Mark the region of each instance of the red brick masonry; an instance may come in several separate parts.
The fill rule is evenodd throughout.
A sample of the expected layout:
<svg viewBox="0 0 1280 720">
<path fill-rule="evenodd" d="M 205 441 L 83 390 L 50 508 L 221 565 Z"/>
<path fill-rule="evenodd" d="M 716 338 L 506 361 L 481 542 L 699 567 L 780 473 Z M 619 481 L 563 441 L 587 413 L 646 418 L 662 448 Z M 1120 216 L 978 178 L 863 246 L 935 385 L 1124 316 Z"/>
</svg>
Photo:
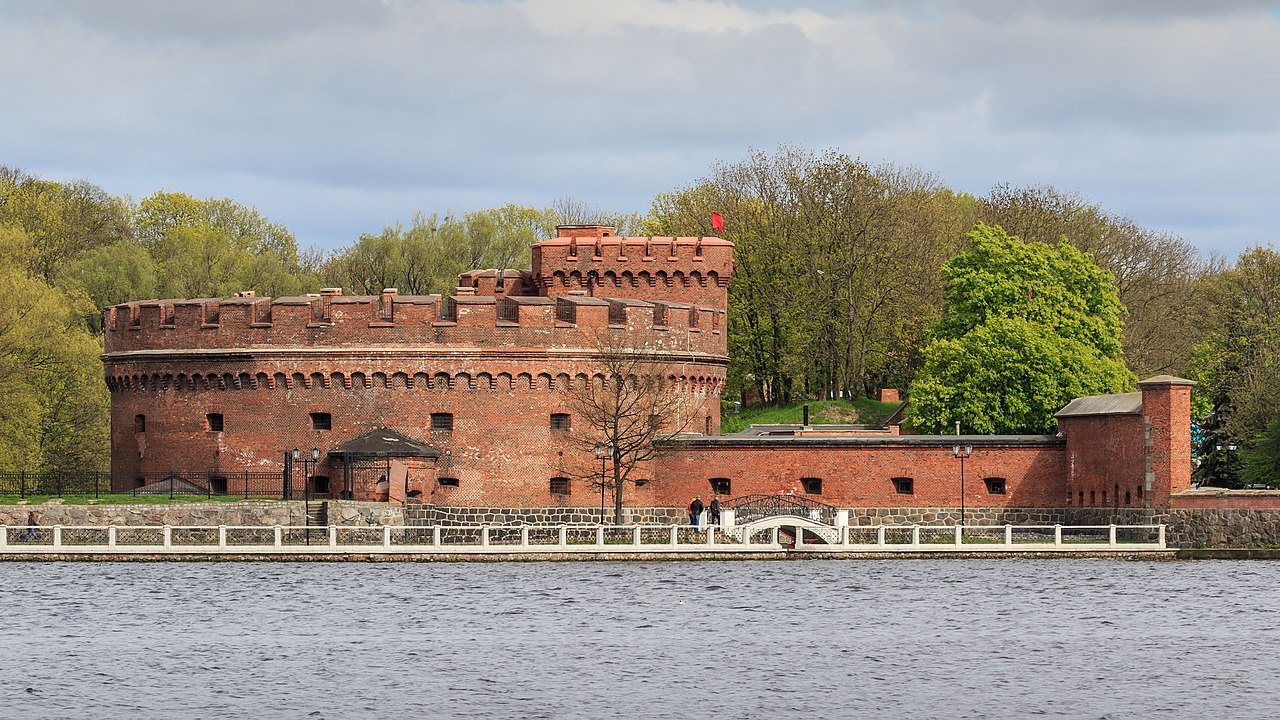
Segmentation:
<svg viewBox="0 0 1280 720">
<path fill-rule="evenodd" d="M 281 471 L 286 449 L 318 447 L 323 457 L 315 475 L 338 479 L 342 463 L 328 451 L 375 428 L 385 427 L 441 450 L 441 457 L 410 462 L 409 486 L 427 503 L 465 507 L 541 507 L 596 504 L 598 496 L 585 482 L 571 480 L 595 464 L 584 429 L 551 417 L 571 413 L 569 389 L 596 376 L 601 343 L 644 347 L 677 383 L 685 399 L 680 423 L 698 433 L 672 442 L 639 473 L 647 483 L 627 491 L 626 505 L 681 507 L 728 484 L 729 494 L 794 493 L 842 507 L 953 507 L 961 505 L 959 445 L 973 448 L 964 465 L 964 505 L 1051 509 L 1066 506 L 1168 507 L 1170 493 L 1189 488 L 1189 381 L 1164 376 L 1143 382 L 1140 393 L 1077 401 L 1063 410 L 1058 437 L 849 435 L 719 437 L 719 402 L 725 376 L 727 288 L 733 273 L 732 244 L 717 238 L 618 238 L 607 227 L 572 227 L 533 247 L 533 271 L 474 271 L 463 275 L 454 296 L 401 296 L 392 288 L 376 296 L 344 296 L 337 288 L 306 297 L 151 300 L 106 308 L 105 372 L 112 399 L 112 470 L 116 476 L 210 469 Z M 353 486 L 356 498 L 370 497 L 373 486 Z"/>
</svg>

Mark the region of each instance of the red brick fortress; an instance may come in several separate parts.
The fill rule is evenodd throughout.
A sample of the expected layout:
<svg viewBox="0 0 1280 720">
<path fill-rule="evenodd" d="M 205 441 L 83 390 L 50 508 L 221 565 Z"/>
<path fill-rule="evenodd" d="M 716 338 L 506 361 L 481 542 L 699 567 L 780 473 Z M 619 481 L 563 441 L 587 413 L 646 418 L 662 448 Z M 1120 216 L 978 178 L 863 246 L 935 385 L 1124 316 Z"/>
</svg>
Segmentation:
<svg viewBox="0 0 1280 720">
<path fill-rule="evenodd" d="M 440 450 L 438 460 L 422 462 L 409 479 L 411 493 L 424 502 L 447 505 L 537 507 L 574 502 L 549 483 L 582 453 L 571 440 L 570 388 L 591 378 L 602 341 L 640 348 L 670 372 L 699 418 L 683 418 L 691 428 L 713 435 L 719 431 L 719 398 L 726 368 L 725 310 L 732 271 L 732 244 L 716 238 L 616 238 L 609 227 L 573 227 L 533 247 L 533 272 L 478 271 L 463 275 L 454 296 L 404 296 L 389 288 L 379 296 L 346 296 L 334 288 L 314 296 L 268 299 L 246 293 L 234 298 L 134 302 L 105 309 L 105 373 L 112 397 L 112 471 L 118 485 L 131 484 L 130 477 L 224 467 L 232 486 L 240 469 L 282 472 L 287 449 L 320 450 L 315 489 L 321 494 L 368 497 L 377 492 L 368 478 L 351 482 L 339 453 L 343 445 L 383 427 Z"/>
<path fill-rule="evenodd" d="M 117 492 L 166 474 L 224 475 L 225 490 L 234 494 L 239 471 L 284 475 L 287 452 L 301 448 L 312 491 L 321 496 L 372 499 L 387 495 L 387 457 L 394 457 L 404 480 L 389 495 L 443 508 L 556 508 L 597 506 L 599 490 L 578 479 L 595 462 L 573 412 L 572 389 L 599 376 L 602 343 L 639 348 L 676 383 L 682 396 L 682 434 L 636 472 L 643 483 L 625 488 L 627 508 L 684 508 L 694 495 L 794 494 L 876 517 L 932 522 L 955 520 L 961 507 L 972 521 L 1015 521 L 1023 511 L 1079 508 L 1159 510 L 1190 485 L 1189 381 L 1166 376 L 1143 381 L 1138 392 L 1075 400 L 1058 414 L 1060 433 L 1048 436 L 912 436 L 895 432 L 794 427 L 720 436 L 720 399 L 727 363 L 727 289 L 733 275 L 733 244 L 718 238 L 616 238 L 611 227 L 573 226 L 532 247 L 532 271 L 480 270 L 464 273 L 453 295 L 406 296 L 391 288 L 376 296 L 346 296 L 336 288 L 305 297 L 150 300 L 106 308 L 104 365 L 112 399 L 112 470 Z M 360 465 L 367 452 L 379 452 L 381 471 Z M 315 467 L 305 463 L 311 447 L 320 451 Z"/>
</svg>

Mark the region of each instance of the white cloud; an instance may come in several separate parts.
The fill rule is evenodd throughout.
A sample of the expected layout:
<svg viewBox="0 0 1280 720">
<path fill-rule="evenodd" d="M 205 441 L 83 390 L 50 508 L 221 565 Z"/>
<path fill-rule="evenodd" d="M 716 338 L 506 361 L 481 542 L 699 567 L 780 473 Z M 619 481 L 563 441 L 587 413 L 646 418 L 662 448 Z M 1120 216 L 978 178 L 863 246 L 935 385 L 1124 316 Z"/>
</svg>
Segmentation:
<svg viewBox="0 0 1280 720">
<path fill-rule="evenodd" d="M 461 210 L 509 201 L 538 203 L 569 194 L 619 209 L 643 209 L 651 195 L 697 180 L 716 159 L 736 160 L 749 149 L 797 143 L 930 170 L 961 189 L 981 193 L 996 182 L 1043 183 L 1074 190 L 1151 226 L 1177 231 L 1203 247 L 1236 247 L 1269 239 L 1266 190 L 1276 187 L 1280 20 L 1268 3 L 1116 2 L 1035 3 L 1006 0 L 960 5 L 939 0 L 838 2 L 684 0 L 366 1 L 129 2 L 0 0 L 0 65 L 8 69 L 0 116 L 0 162 L 38 173 L 90 178 L 113 192 L 144 195 L 159 187 L 236 198 L 286 223 L 304 240 L 335 246 L 419 210 Z"/>
</svg>

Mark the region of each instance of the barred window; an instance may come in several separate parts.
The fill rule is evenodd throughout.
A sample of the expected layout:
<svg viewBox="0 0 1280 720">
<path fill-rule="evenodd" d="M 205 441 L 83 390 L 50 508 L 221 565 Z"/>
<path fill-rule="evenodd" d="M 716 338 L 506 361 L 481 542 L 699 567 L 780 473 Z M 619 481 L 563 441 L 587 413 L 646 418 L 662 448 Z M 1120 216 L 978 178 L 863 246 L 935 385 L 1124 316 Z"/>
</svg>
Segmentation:
<svg viewBox="0 0 1280 720">
<path fill-rule="evenodd" d="M 897 494 L 912 495 L 914 494 L 914 482 L 913 478 L 905 477 L 899 477 L 891 479 Z"/>
<path fill-rule="evenodd" d="M 806 494 L 818 495 L 822 495 L 823 481 L 821 478 L 809 477 L 801 479 L 803 490 Z"/>
<path fill-rule="evenodd" d="M 451 432 L 454 428 L 454 417 L 452 413 L 431 413 L 431 429 L 434 431 L 444 431 Z"/>
<path fill-rule="evenodd" d="M 332 430 L 332 418 L 331 413 L 323 412 L 313 412 L 309 414 L 311 421 L 313 430 Z"/>
<path fill-rule="evenodd" d="M 984 479 L 985 486 L 988 494 L 998 495 L 1002 495 L 1006 494 L 1006 479 L 998 477 L 989 477 Z"/>
<path fill-rule="evenodd" d="M 550 478 L 549 485 L 549 492 L 554 495 L 570 495 L 570 479 L 563 477 Z"/>
<path fill-rule="evenodd" d="M 569 413 L 552 413 L 550 416 L 550 429 L 557 431 L 568 431 L 571 427 L 571 418 Z"/>
<path fill-rule="evenodd" d="M 211 432 L 219 432 L 223 431 L 223 413 L 208 413 L 206 417 L 208 429 Z"/>
</svg>

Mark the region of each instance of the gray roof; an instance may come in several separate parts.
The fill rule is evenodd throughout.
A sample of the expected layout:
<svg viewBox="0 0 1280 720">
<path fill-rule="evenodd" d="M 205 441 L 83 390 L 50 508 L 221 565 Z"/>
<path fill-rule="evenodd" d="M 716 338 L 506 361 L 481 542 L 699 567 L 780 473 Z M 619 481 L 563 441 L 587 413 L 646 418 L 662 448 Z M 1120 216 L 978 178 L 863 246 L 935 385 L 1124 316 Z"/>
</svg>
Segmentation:
<svg viewBox="0 0 1280 720">
<path fill-rule="evenodd" d="M 1128 414 L 1141 414 L 1143 407 L 1141 391 L 1127 393 L 1093 396 L 1076 398 L 1054 415 L 1058 418 L 1082 416 Z"/>
<path fill-rule="evenodd" d="M 439 458 L 443 453 L 435 446 L 413 440 L 394 430 L 387 428 L 378 428 L 346 442 L 331 450 L 329 455 L 367 457 L 416 457 Z"/>
</svg>

